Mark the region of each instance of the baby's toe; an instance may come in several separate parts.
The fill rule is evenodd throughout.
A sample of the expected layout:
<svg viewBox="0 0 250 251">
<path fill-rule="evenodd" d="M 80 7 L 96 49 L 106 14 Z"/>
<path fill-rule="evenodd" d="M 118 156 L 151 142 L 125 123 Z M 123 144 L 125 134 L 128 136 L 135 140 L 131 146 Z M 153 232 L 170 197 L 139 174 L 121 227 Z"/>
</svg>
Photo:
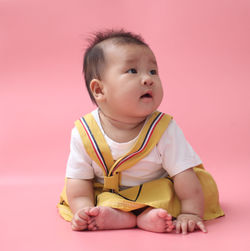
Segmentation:
<svg viewBox="0 0 250 251">
<path fill-rule="evenodd" d="M 156 209 L 157 211 L 157 216 L 161 218 L 167 219 L 169 216 L 169 215 L 166 210 L 162 209 Z"/>
<path fill-rule="evenodd" d="M 166 228 L 166 232 L 172 232 L 174 228 L 169 226 Z"/>
</svg>

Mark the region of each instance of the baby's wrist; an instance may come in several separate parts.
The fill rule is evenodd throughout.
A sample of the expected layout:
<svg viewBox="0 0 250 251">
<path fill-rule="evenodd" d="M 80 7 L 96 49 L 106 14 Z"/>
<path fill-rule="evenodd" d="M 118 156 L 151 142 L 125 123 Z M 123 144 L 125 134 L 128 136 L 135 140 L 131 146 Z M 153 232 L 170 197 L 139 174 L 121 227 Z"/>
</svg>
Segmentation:
<svg viewBox="0 0 250 251">
<path fill-rule="evenodd" d="M 188 216 L 186 217 L 190 216 L 194 216 L 197 217 L 201 219 L 203 218 L 201 214 L 197 213 L 183 212 L 182 212 L 178 215 L 177 219 L 179 216 Z"/>
</svg>

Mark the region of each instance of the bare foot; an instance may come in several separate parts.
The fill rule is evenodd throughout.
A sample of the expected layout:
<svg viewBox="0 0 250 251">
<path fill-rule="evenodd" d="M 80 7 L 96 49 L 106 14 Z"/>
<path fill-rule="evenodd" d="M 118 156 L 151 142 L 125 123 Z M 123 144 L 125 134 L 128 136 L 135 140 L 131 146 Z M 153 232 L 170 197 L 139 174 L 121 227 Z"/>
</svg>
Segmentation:
<svg viewBox="0 0 250 251">
<path fill-rule="evenodd" d="M 173 230 L 174 226 L 172 220 L 172 216 L 165 211 L 167 210 L 161 209 L 148 208 L 141 214 L 137 217 L 137 226 L 142 229 L 145 230 L 153 232 L 170 232 Z"/>
<path fill-rule="evenodd" d="M 111 208 L 109 207 L 105 207 L 99 206 L 101 207 L 95 207 L 90 209 L 88 213 L 89 217 L 90 215 L 90 219 L 88 222 L 88 230 L 102 230 L 107 229 L 121 229 L 132 228 L 136 226 L 136 216 L 129 212 L 119 211 L 121 210 Z"/>
</svg>

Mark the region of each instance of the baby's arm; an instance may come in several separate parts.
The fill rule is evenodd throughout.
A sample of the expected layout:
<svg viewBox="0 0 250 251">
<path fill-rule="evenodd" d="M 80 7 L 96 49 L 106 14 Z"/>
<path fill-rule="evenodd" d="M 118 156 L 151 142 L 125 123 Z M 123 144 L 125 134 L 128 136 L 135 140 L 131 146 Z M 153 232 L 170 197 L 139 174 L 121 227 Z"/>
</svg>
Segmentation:
<svg viewBox="0 0 250 251">
<path fill-rule="evenodd" d="M 72 220 L 72 229 L 75 230 L 82 230 L 87 229 L 90 218 L 88 215 L 88 210 L 93 207 L 94 207 L 94 196 L 93 183 L 91 180 L 71 179 L 67 179 L 67 190 L 66 190 L 68 202 L 72 212 L 74 216 Z"/>
<path fill-rule="evenodd" d="M 201 229 L 203 232 L 207 232 L 204 224 L 202 219 L 204 211 L 204 198 L 201 185 L 195 173 L 191 167 L 185 171 L 180 173 L 173 177 L 175 191 L 177 195 L 181 202 L 181 214 L 177 217 L 176 226 L 176 232 L 178 233 L 182 232 L 184 235 L 188 232 L 193 232 L 197 228 Z"/>
</svg>

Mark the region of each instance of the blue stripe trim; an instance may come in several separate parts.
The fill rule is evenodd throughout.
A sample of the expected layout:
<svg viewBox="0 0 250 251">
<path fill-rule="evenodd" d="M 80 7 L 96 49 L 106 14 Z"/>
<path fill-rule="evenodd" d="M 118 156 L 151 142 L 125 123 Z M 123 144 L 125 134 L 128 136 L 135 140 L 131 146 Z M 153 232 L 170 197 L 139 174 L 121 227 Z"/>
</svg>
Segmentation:
<svg viewBox="0 0 250 251">
<path fill-rule="evenodd" d="M 160 112 L 153 121 L 150 126 L 144 139 L 141 146 L 137 151 L 132 153 L 128 156 L 125 157 L 119 161 L 113 169 L 115 172 L 116 166 L 117 166 L 123 161 L 130 157 L 130 156 L 139 152 L 144 146 L 147 142 L 147 139 L 149 135 L 151 132 L 151 130 L 154 125 L 159 119 L 160 115 L 161 117 L 163 113 L 161 112 Z M 113 172 L 112 173 L 113 175 Z"/>
<path fill-rule="evenodd" d="M 106 174 L 108 174 L 108 169 L 104 158 L 95 139 L 85 119 L 84 118 L 83 116 L 81 119 L 90 135 L 93 142 L 97 151 L 98 151 L 99 155 L 100 156 L 103 163 L 102 163 L 104 166 L 106 170 Z"/>
</svg>

